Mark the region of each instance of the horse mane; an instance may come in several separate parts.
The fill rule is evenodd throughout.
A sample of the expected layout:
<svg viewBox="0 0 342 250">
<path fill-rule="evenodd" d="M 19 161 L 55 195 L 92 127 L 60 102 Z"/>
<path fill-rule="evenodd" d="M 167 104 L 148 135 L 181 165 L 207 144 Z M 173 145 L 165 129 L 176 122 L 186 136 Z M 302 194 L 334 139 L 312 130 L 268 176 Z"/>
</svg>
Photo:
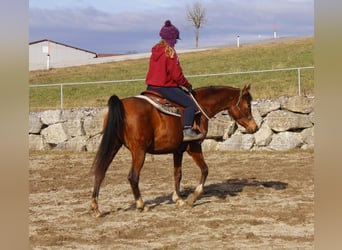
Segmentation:
<svg viewBox="0 0 342 250">
<path fill-rule="evenodd" d="M 208 91 L 208 89 L 210 93 L 214 93 L 218 91 L 221 91 L 223 89 L 227 89 L 236 90 L 236 91 L 240 89 L 238 88 L 229 86 L 219 85 L 209 85 L 211 86 L 206 86 L 197 88 L 194 90 L 199 91 L 204 90 Z"/>
<path fill-rule="evenodd" d="M 240 91 L 240 89 L 235 87 L 219 85 L 213 85 L 215 86 L 210 85 L 210 86 L 199 87 L 199 88 L 194 89 L 196 94 L 196 96 L 202 92 L 203 93 L 207 93 L 204 95 L 215 95 L 223 91 L 224 90 L 236 91 L 236 92 Z"/>
<path fill-rule="evenodd" d="M 209 91 L 210 94 L 218 92 L 223 90 L 224 88 L 225 90 L 229 89 L 233 91 L 241 91 L 242 89 L 236 87 L 220 85 L 209 85 L 211 86 L 206 86 L 200 87 L 195 89 L 196 93 L 197 91 L 201 92 L 203 90 Z M 251 101 L 253 100 L 253 98 L 249 91 L 245 94 L 248 100 Z"/>
</svg>

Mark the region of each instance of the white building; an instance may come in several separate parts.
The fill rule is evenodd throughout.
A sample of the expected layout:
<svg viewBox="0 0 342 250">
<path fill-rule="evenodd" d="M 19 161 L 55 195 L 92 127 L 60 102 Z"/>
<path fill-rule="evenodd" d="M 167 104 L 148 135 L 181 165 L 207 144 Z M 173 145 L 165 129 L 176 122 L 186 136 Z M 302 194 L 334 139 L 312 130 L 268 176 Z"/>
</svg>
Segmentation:
<svg viewBox="0 0 342 250">
<path fill-rule="evenodd" d="M 53 41 L 48 39 L 43 39 L 45 40 L 41 40 L 29 43 L 29 71 L 38 70 L 44 70 L 53 68 L 57 68 L 77 66 L 111 62 L 118 61 L 144 58 L 148 58 L 150 56 L 150 52 L 146 53 L 132 54 L 114 54 L 108 53 L 104 54 L 100 54 L 90 51 L 78 48 L 58 42 Z M 197 49 L 195 50 L 177 50 L 178 54 L 183 53 L 196 51 L 207 50 L 208 49 Z"/>
<path fill-rule="evenodd" d="M 78 48 L 61 43 L 46 39 L 33 42 L 29 43 L 29 70 L 38 70 L 63 67 L 83 65 L 85 62 L 93 60 L 97 57 L 97 53 Z"/>
</svg>

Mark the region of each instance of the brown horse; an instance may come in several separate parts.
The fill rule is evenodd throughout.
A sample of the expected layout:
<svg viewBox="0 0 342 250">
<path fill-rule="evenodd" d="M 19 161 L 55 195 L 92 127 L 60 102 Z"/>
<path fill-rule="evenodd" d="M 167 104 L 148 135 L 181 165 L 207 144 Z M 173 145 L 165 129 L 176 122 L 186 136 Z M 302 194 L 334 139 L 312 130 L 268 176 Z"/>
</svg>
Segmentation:
<svg viewBox="0 0 342 250">
<path fill-rule="evenodd" d="M 101 142 L 93 163 L 93 169 L 95 177 L 91 203 L 91 209 L 94 217 L 98 217 L 102 215 L 98 207 L 98 197 L 101 183 L 109 166 L 122 145 L 130 150 L 132 158 L 132 165 L 128 177 L 132 190 L 136 204 L 137 209 L 142 210 L 148 210 L 142 199 L 139 188 L 139 176 L 144 163 L 146 153 L 155 154 L 173 153 L 175 189 L 173 193 L 172 200 L 179 204 L 185 204 L 192 205 L 203 191 L 203 187 L 208 174 L 208 167 L 203 157 L 201 145 L 207 133 L 208 127 L 208 120 L 219 112 L 224 110 L 228 110 L 230 116 L 246 129 L 246 133 L 253 133 L 257 130 L 257 126 L 251 112 L 251 102 L 252 98 L 249 92 L 251 86 L 246 86 L 242 89 L 224 86 L 210 86 L 194 89 L 195 97 L 203 112 L 196 116 L 195 121 L 197 128 L 203 135 L 201 140 L 187 142 L 183 142 L 183 119 L 179 117 L 173 116 L 159 112 L 155 107 L 145 100 L 139 98 L 131 97 L 125 98 L 121 100 L 115 95 L 111 96 L 108 102 L 108 112 L 107 117 L 104 122 L 104 128 Z M 187 151 L 201 170 L 201 175 L 200 182 L 195 191 L 184 202 L 180 196 L 180 184 L 182 176 L 182 160 L 184 151 Z"/>
</svg>

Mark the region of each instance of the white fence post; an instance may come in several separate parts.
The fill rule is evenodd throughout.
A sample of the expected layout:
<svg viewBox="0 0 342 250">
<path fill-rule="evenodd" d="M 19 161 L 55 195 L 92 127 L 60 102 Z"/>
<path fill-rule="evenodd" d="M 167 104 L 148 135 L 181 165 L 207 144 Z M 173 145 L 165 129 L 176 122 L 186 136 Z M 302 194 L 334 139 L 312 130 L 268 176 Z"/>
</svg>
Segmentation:
<svg viewBox="0 0 342 250">
<path fill-rule="evenodd" d="M 301 81 L 300 72 L 300 68 L 298 68 L 298 91 L 300 97 L 301 95 Z"/>
<path fill-rule="evenodd" d="M 61 110 L 63 110 L 63 84 L 61 84 L 60 87 L 60 100 Z"/>
</svg>

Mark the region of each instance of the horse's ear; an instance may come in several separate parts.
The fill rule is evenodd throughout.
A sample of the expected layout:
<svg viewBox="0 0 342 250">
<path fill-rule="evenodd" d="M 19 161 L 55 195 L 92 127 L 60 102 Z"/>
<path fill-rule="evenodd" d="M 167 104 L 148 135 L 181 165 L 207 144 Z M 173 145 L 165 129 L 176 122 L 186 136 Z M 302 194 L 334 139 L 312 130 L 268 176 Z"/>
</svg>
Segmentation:
<svg viewBox="0 0 342 250">
<path fill-rule="evenodd" d="M 248 92 L 249 92 L 251 85 L 249 84 L 247 85 L 245 85 L 243 89 L 242 93 L 245 94 Z"/>
</svg>

